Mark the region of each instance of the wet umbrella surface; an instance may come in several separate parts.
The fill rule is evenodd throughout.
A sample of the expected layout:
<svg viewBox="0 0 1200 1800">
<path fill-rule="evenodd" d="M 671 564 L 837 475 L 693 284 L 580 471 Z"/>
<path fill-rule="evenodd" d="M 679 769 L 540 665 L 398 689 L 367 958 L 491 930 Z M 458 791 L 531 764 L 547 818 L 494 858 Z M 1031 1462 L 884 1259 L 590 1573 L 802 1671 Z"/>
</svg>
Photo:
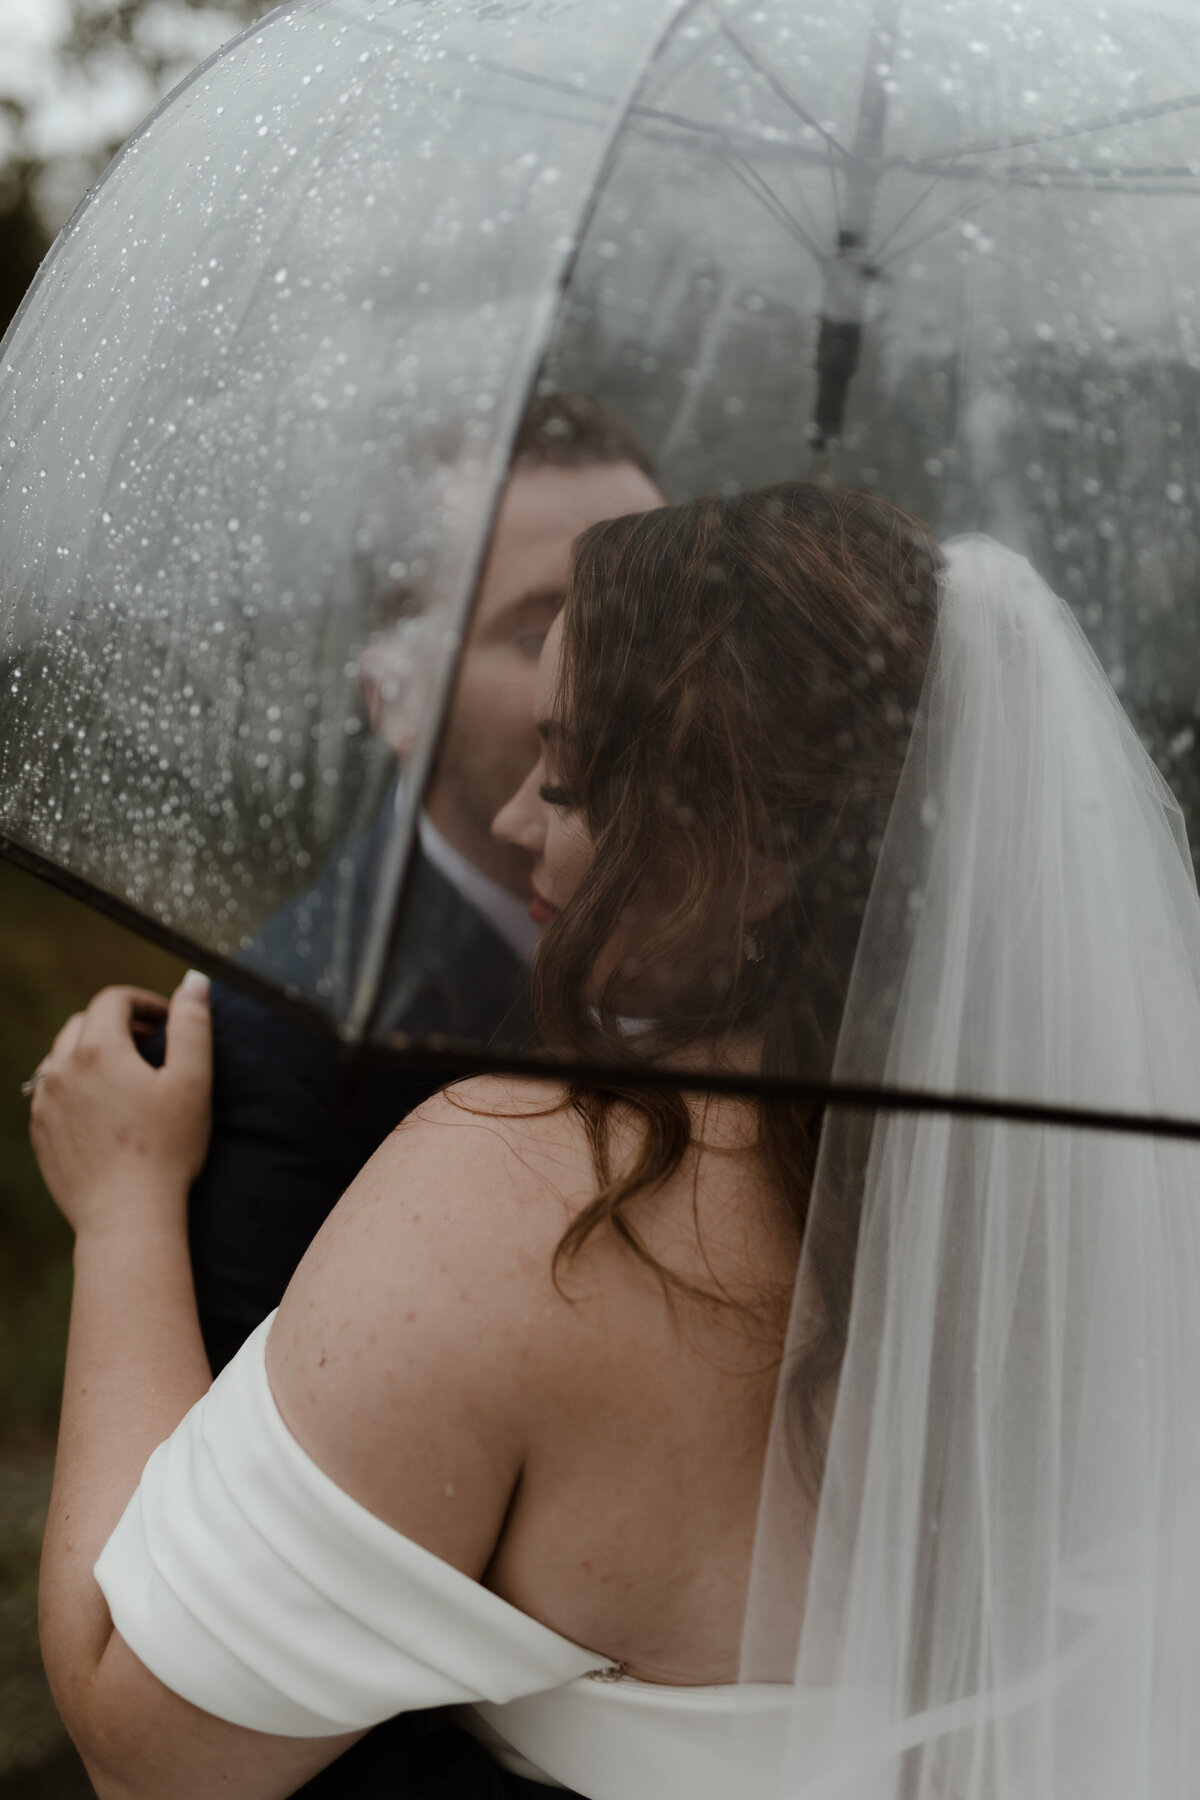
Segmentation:
<svg viewBox="0 0 1200 1800">
<path fill-rule="evenodd" d="M 371 1055 L 435 1080 L 451 1065 L 591 1077 L 567 1096 L 592 1134 L 599 1201 L 633 1250 L 656 1205 L 702 1137 L 676 1087 L 751 1092 L 727 1267 L 782 1204 L 801 1257 L 786 1336 L 776 1287 L 745 1320 L 781 1368 L 755 1535 L 740 1672 L 746 1739 L 720 1738 L 765 1800 L 1195 1800 L 1200 1619 L 1200 1310 L 1200 1129 L 1200 775 L 1200 341 L 1200 34 L 1194 10 L 1125 0 L 746 0 L 297 0 L 233 43 L 181 88 L 128 146 L 58 242 L 0 354 L 1 850 Z M 577 1772 L 568 1729 L 515 1749 L 586 1793 L 636 1791 Z M 692 1726 L 716 1690 L 694 1689 L 674 1714 L 678 1757 L 708 1754 Z M 646 1128 L 634 1175 L 603 1160 L 629 1120 Z M 602 1769 L 642 1754 L 639 1733 L 603 1724 Z M 652 1685 L 617 1681 L 582 1706 L 621 1705 Z"/>
<path fill-rule="evenodd" d="M 546 1048 L 509 1012 L 482 1026 L 395 1027 L 404 995 L 430 977 L 426 914 L 413 878 L 423 797 L 437 764 L 461 655 L 515 436 L 533 392 L 590 395 L 617 409 L 646 446 L 670 500 L 806 480 L 875 492 L 947 535 L 982 530 L 1023 555 L 1070 605 L 1200 839 L 1194 732 L 1200 681 L 1197 508 L 1200 49 L 1189 17 L 1135 3 L 1030 8 L 1013 0 L 890 0 L 812 9 L 800 4 L 427 5 L 305 0 L 282 8 L 195 74 L 131 141 L 63 234 L 6 342 L 0 374 L 0 638 L 5 694 L 0 824 L 10 854 L 316 1015 L 348 1040 L 415 1054 L 445 1045 L 509 1057 Z M 874 877 L 885 809 L 838 836 L 836 816 L 791 830 L 786 917 L 710 950 L 712 992 L 792 954 L 785 932 L 858 930 Z M 673 1016 L 698 1006 L 696 972 L 650 946 L 654 975 L 609 994 L 606 1036 L 557 1054 L 595 1064 L 646 1051 L 670 1066 Z M 910 706 L 865 636 L 821 699 L 826 761 L 862 799 L 869 731 Z M 1074 1073 L 1011 1069 L 984 1094 L 968 1068 L 949 1061 L 938 1089 L 1004 1101 L 1200 1117 L 1200 1089 L 1123 1095 Z M 828 1055 L 778 1051 L 770 1076 L 826 1081 Z M 663 795 L 666 833 L 696 820 L 697 794 Z M 921 853 L 905 877 L 906 918 L 918 914 L 928 873 Z M 840 1023 L 832 997 L 815 1035 L 831 1044 Z M 863 725 L 862 690 L 880 683 L 873 725 Z"/>
</svg>

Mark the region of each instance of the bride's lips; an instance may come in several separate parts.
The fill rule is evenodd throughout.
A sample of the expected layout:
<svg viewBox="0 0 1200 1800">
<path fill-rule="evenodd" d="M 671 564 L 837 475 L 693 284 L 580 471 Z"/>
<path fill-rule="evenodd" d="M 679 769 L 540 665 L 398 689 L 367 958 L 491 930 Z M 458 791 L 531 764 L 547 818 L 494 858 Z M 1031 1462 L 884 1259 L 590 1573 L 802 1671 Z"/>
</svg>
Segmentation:
<svg viewBox="0 0 1200 1800">
<path fill-rule="evenodd" d="M 529 908 L 530 915 L 536 924 L 543 925 L 549 924 L 557 915 L 560 909 L 554 906 L 541 895 L 537 889 L 533 887 L 533 896 Z"/>
</svg>

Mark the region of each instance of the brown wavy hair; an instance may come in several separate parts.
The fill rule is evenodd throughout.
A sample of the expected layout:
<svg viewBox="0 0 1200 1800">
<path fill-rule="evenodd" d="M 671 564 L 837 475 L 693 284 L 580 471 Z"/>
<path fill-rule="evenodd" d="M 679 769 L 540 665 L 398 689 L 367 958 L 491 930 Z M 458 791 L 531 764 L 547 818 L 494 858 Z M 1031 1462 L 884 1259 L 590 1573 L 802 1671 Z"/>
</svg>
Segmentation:
<svg viewBox="0 0 1200 1800">
<path fill-rule="evenodd" d="M 548 1044 L 587 1061 L 632 1066 L 629 1084 L 571 1087 L 567 1098 L 587 1129 L 600 1189 L 561 1241 L 558 1260 L 574 1255 L 600 1225 L 609 1225 L 671 1285 L 631 1221 L 629 1203 L 673 1174 L 692 1141 L 691 1118 L 681 1092 L 637 1086 L 637 1060 L 669 1064 L 699 1045 L 711 1067 L 727 1044 L 761 1041 L 763 1074 L 827 1080 L 875 861 L 904 758 L 930 652 L 940 551 L 925 526 L 883 501 L 858 492 L 798 484 L 671 507 L 595 525 L 578 540 L 564 608 L 556 771 L 596 846 L 581 886 L 544 935 L 534 963 L 534 1002 Z M 804 1234 L 823 1111 L 820 1102 L 767 1095 L 758 1098 L 761 1154 L 800 1239 Z M 822 1219 L 825 1242 L 808 1246 L 826 1317 L 825 1338 L 809 1357 L 815 1382 L 841 1360 L 857 1229 L 853 1203 L 842 1219 Z M 597 951 L 619 931 L 640 898 L 650 925 L 596 990 Z M 637 1120 L 639 1145 L 631 1165 L 614 1172 L 611 1148 L 616 1111 Z M 631 1041 L 628 1018 L 648 1021 Z"/>
</svg>

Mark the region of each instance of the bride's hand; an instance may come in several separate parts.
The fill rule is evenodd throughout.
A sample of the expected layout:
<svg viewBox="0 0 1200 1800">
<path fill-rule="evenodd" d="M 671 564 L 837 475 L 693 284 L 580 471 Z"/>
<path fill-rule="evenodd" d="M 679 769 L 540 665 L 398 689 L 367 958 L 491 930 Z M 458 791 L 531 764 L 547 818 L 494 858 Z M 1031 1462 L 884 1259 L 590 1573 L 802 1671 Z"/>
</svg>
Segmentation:
<svg viewBox="0 0 1200 1800">
<path fill-rule="evenodd" d="M 63 1027 L 35 1076 L 30 1137 L 44 1180 L 59 1208 L 76 1231 L 124 1222 L 133 1215 L 184 1218 L 188 1188 L 205 1159 L 211 1123 L 211 1032 L 206 978 L 190 973 L 168 1003 L 158 996 L 129 986 L 105 989 Z M 160 1070 L 143 1060 L 135 1044 L 135 1025 L 167 1017 L 166 1059 Z"/>
</svg>

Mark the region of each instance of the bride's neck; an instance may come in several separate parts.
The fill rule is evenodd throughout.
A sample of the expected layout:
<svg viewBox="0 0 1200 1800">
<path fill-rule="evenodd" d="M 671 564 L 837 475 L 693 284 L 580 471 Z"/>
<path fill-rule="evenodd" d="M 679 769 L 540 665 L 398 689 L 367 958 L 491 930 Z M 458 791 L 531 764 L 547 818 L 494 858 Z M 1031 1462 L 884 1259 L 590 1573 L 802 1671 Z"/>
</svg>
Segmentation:
<svg viewBox="0 0 1200 1800">
<path fill-rule="evenodd" d="M 663 1067 L 682 1073 L 721 1077 L 753 1077 L 761 1072 L 764 1039 L 760 1032 L 746 1032 L 699 1040 L 664 1057 Z"/>
</svg>

